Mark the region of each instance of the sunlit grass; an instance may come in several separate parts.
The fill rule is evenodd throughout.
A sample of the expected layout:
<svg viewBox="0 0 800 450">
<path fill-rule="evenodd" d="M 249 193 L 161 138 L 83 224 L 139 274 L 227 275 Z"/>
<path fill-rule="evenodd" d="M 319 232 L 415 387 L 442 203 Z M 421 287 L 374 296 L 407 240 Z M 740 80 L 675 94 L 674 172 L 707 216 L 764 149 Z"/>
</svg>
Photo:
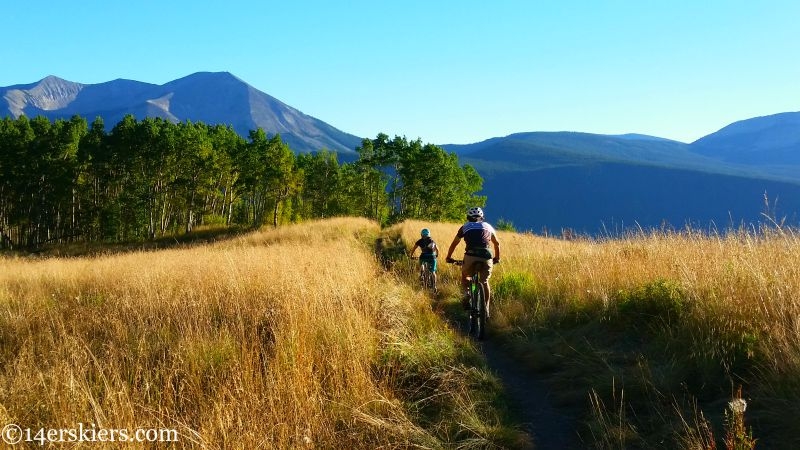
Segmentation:
<svg viewBox="0 0 800 450">
<path fill-rule="evenodd" d="M 497 408 L 499 387 L 481 390 L 481 383 L 495 379 L 481 368 L 467 368 L 465 361 L 481 366 L 474 349 L 466 344 L 431 311 L 430 300 L 385 271 L 374 254 L 374 241 L 382 231 L 375 223 L 360 219 L 331 219 L 251 233 L 217 243 L 172 249 L 75 258 L 0 258 L 0 422 L 32 429 L 74 427 L 81 423 L 116 429 L 167 428 L 179 431 L 180 447 L 219 448 L 439 448 L 445 446 L 481 448 L 506 441 L 523 442 Z"/>
<path fill-rule="evenodd" d="M 299 441 L 326 442 L 381 443 L 388 438 L 370 427 L 353 435 L 349 430 L 360 427 L 351 414 L 378 398 L 392 397 L 371 371 L 380 336 L 376 330 L 380 292 L 384 288 L 369 250 L 353 235 L 377 230 L 367 221 L 345 220 L 321 226 L 311 225 L 259 232 L 225 244 L 188 249 L 142 252 L 95 258 L 33 260 L 0 259 L 0 304 L 2 420 L 32 426 L 62 426 L 91 421 L 102 427 L 168 426 L 179 429 L 182 439 L 215 446 L 252 444 L 293 448 Z M 390 402 L 376 414 L 380 417 L 403 416 Z M 345 236 L 330 240 L 328 228 Z"/>
<path fill-rule="evenodd" d="M 373 254 L 375 239 L 381 236 L 384 248 L 410 246 L 427 227 L 440 246 L 440 294 L 433 309 L 456 303 L 457 268 L 444 263 L 444 255 L 460 224 L 406 222 L 383 232 L 375 223 L 358 219 L 335 219 L 246 234 L 224 241 L 185 248 L 72 258 L 0 258 L 0 422 L 30 427 L 68 427 L 80 422 L 111 428 L 167 427 L 179 430 L 182 444 L 210 448 L 263 446 L 268 448 L 483 447 L 504 443 L 511 448 L 528 445 L 523 436 L 508 427 L 498 402 L 499 383 L 484 367 L 473 346 L 431 310 L 432 301 L 416 288 L 414 264 L 401 258 L 385 261 L 394 270 L 387 273 Z M 790 448 L 799 441 L 793 421 L 800 409 L 800 242 L 794 231 L 771 229 L 757 233 L 741 231 L 718 236 L 692 232 L 639 234 L 619 239 L 554 239 L 522 233 L 500 232 L 503 262 L 494 268 L 492 337 L 509 344 L 519 360 L 553 380 L 555 401 L 595 411 L 591 433 L 599 446 L 667 441 L 686 449 L 725 437 L 723 412 L 739 384 L 748 400 L 747 419 L 758 442 L 781 443 Z"/>
</svg>

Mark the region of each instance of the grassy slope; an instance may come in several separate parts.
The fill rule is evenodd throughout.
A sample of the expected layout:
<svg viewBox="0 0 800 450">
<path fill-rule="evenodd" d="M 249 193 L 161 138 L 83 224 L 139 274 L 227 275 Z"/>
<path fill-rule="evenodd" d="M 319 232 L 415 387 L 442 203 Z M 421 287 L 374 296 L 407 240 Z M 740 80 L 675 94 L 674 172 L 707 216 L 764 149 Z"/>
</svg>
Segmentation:
<svg viewBox="0 0 800 450">
<path fill-rule="evenodd" d="M 556 388 L 558 400 L 564 406 L 584 409 L 587 426 L 582 432 L 585 441 L 594 443 L 598 448 L 710 448 L 713 441 L 721 448 L 728 429 L 725 420 L 726 407 L 740 385 L 749 404 L 745 419 L 764 448 L 797 448 L 800 442 L 796 419 L 800 413 L 800 336 L 797 331 L 800 314 L 800 236 L 788 230 L 769 230 L 760 234 L 741 232 L 715 238 L 691 233 L 642 235 L 603 241 L 546 239 L 535 235 L 500 232 L 504 262 L 496 268 L 493 283 L 496 300 L 492 325 L 493 337 L 504 341 L 513 355 Z M 447 248 L 458 224 L 404 223 L 404 235 L 410 242 L 421 227 L 429 227 L 443 248 Z"/>
<path fill-rule="evenodd" d="M 298 448 L 365 448 L 526 446 L 525 436 L 512 429 L 498 406 L 499 385 L 482 367 L 475 350 L 443 325 L 431 311 L 428 299 L 386 274 L 377 263 L 370 247 L 381 230 L 373 223 L 358 219 L 334 219 L 248 234 L 228 241 L 188 248 L 76 258 L 0 258 L 0 423 L 16 423 L 24 427 L 75 427 L 79 421 L 105 428 L 167 427 L 179 430 L 181 446 L 208 448 Z"/>
</svg>

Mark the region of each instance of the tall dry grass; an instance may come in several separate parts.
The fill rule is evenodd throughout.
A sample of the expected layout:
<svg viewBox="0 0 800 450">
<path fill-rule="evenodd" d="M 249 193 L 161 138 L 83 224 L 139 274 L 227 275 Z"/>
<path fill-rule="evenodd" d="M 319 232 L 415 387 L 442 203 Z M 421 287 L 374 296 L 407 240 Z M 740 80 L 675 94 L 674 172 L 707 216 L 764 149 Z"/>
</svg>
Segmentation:
<svg viewBox="0 0 800 450">
<path fill-rule="evenodd" d="M 16 258 L 0 258 L 0 423 L 15 423 L 26 429 L 72 427 L 81 422 L 103 428 L 177 428 L 181 446 L 208 448 L 350 448 L 399 447 L 422 442 L 437 442 L 409 418 L 377 362 L 381 345 L 403 319 L 403 295 L 392 281 L 383 276 L 366 242 L 380 231 L 375 223 L 357 219 L 337 219 L 253 233 L 229 242 L 200 247 L 84 258 L 35 260 Z"/>
<path fill-rule="evenodd" d="M 504 239 L 508 264 L 514 271 L 532 274 L 539 294 L 538 300 L 551 303 L 554 308 L 565 308 L 572 302 L 598 305 L 601 311 L 612 309 L 628 298 L 626 294 L 658 283 L 678 296 L 681 320 L 690 327 L 683 330 L 695 333 L 691 338 L 697 345 L 689 350 L 696 352 L 721 352 L 715 356 L 725 359 L 725 348 L 716 347 L 720 338 L 737 338 L 750 346 L 749 350 L 766 362 L 775 373 L 798 373 L 800 369 L 800 241 L 795 233 L 774 231 L 767 234 L 733 233 L 722 236 L 710 236 L 698 233 L 657 233 L 633 236 L 625 239 L 597 241 L 572 241 L 544 240 L 535 236 L 513 235 Z"/>
<path fill-rule="evenodd" d="M 522 233 L 498 232 L 504 261 L 495 270 L 494 285 L 513 284 L 508 281 L 518 277 L 528 284 L 528 293 L 535 296 L 535 310 L 522 309 L 525 305 L 510 304 L 505 320 L 534 322 L 533 311 L 565 312 L 574 305 L 599 307 L 599 311 L 612 309 L 630 293 L 640 288 L 660 283 L 681 297 L 684 319 L 696 326 L 694 340 L 699 346 L 691 351 L 714 352 L 714 339 L 723 335 L 743 338 L 776 374 L 800 373 L 800 235 L 790 230 L 768 230 L 758 233 L 743 231 L 714 236 L 698 232 L 639 234 L 620 239 L 588 240 L 561 240 Z M 408 242 L 415 240 L 420 228 L 429 227 L 444 253 L 458 229 L 459 224 L 432 224 L 416 221 L 403 223 L 402 232 Z M 455 255 L 463 254 L 463 242 Z"/>
</svg>

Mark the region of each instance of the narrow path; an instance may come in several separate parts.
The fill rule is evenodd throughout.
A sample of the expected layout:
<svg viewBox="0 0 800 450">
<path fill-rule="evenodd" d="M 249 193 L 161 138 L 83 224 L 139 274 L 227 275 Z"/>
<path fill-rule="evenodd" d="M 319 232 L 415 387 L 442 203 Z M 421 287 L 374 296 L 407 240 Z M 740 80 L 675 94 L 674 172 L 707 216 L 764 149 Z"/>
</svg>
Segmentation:
<svg viewBox="0 0 800 450">
<path fill-rule="evenodd" d="M 506 392 L 510 410 L 525 432 L 532 436 L 535 450 L 567 450 L 587 448 L 587 444 L 583 443 L 578 434 L 577 412 L 553 404 L 551 388 L 543 377 L 516 361 L 513 355 L 491 332 L 491 323 L 489 321 L 486 340 L 473 341 L 484 357 L 490 370 L 499 378 Z M 466 314 L 459 307 L 438 309 L 452 328 L 465 335 L 468 327 Z"/>
<path fill-rule="evenodd" d="M 476 344 L 483 355 L 490 369 L 498 376 L 506 391 L 510 410 L 519 422 L 525 432 L 532 436 L 535 450 L 566 450 L 587 448 L 582 444 L 577 432 L 578 424 L 575 413 L 556 406 L 552 402 L 550 388 L 541 376 L 519 364 L 507 350 L 496 340 L 492 340 L 491 331 L 491 323 L 489 323 L 489 334 L 485 340 Z M 405 255 L 405 249 L 399 236 L 384 236 L 377 239 L 375 243 L 375 251 L 386 270 L 390 270 L 392 257 L 396 253 Z M 461 333 L 465 333 L 466 318 L 459 305 L 452 308 L 445 306 L 444 299 L 431 300 L 439 305 L 437 309 L 444 320 Z"/>
<path fill-rule="evenodd" d="M 497 342 L 490 340 L 484 340 L 478 344 L 490 367 L 501 380 L 507 392 L 511 410 L 520 421 L 524 430 L 533 436 L 535 448 L 539 450 L 581 449 L 586 447 L 581 442 L 577 433 L 577 421 L 572 413 L 553 405 L 550 387 L 536 374 L 525 369 Z"/>
<path fill-rule="evenodd" d="M 478 349 L 483 355 L 490 370 L 498 377 L 506 392 L 510 410 L 525 432 L 532 436 L 535 450 L 567 450 L 587 448 L 587 444 L 582 442 L 578 433 L 579 424 L 578 419 L 579 411 L 554 404 L 552 390 L 543 376 L 519 363 L 511 350 L 505 348 L 498 338 L 492 334 L 492 322 L 488 323 L 487 337 L 482 341 L 473 341 Z M 462 311 L 460 305 L 455 307 L 444 307 L 440 302 L 438 312 L 451 328 L 466 336 L 468 327 L 466 313 Z M 444 297 L 440 297 L 436 302 L 446 301 Z"/>
</svg>

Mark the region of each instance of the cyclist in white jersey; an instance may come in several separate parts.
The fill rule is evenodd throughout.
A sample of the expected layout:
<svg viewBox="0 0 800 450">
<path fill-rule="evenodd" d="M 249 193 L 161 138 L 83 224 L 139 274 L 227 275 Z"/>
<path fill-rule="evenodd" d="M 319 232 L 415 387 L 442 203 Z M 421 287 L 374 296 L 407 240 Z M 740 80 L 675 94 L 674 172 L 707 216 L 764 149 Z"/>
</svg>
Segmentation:
<svg viewBox="0 0 800 450">
<path fill-rule="evenodd" d="M 454 262 L 452 255 L 461 240 L 465 241 L 466 246 L 461 273 L 461 283 L 464 294 L 462 298 L 462 304 L 465 308 L 469 308 L 469 302 L 470 298 L 468 277 L 475 273 L 475 265 L 481 263 L 482 269 L 480 275 L 483 283 L 486 300 L 486 309 L 488 317 L 491 296 L 490 287 L 488 281 L 491 275 L 493 264 L 500 263 L 500 245 L 494 228 L 488 223 L 484 221 L 484 211 L 478 207 L 472 207 L 467 212 L 467 222 L 460 227 L 449 248 L 446 259 L 448 263 Z M 491 242 L 494 254 L 490 249 Z"/>
</svg>

